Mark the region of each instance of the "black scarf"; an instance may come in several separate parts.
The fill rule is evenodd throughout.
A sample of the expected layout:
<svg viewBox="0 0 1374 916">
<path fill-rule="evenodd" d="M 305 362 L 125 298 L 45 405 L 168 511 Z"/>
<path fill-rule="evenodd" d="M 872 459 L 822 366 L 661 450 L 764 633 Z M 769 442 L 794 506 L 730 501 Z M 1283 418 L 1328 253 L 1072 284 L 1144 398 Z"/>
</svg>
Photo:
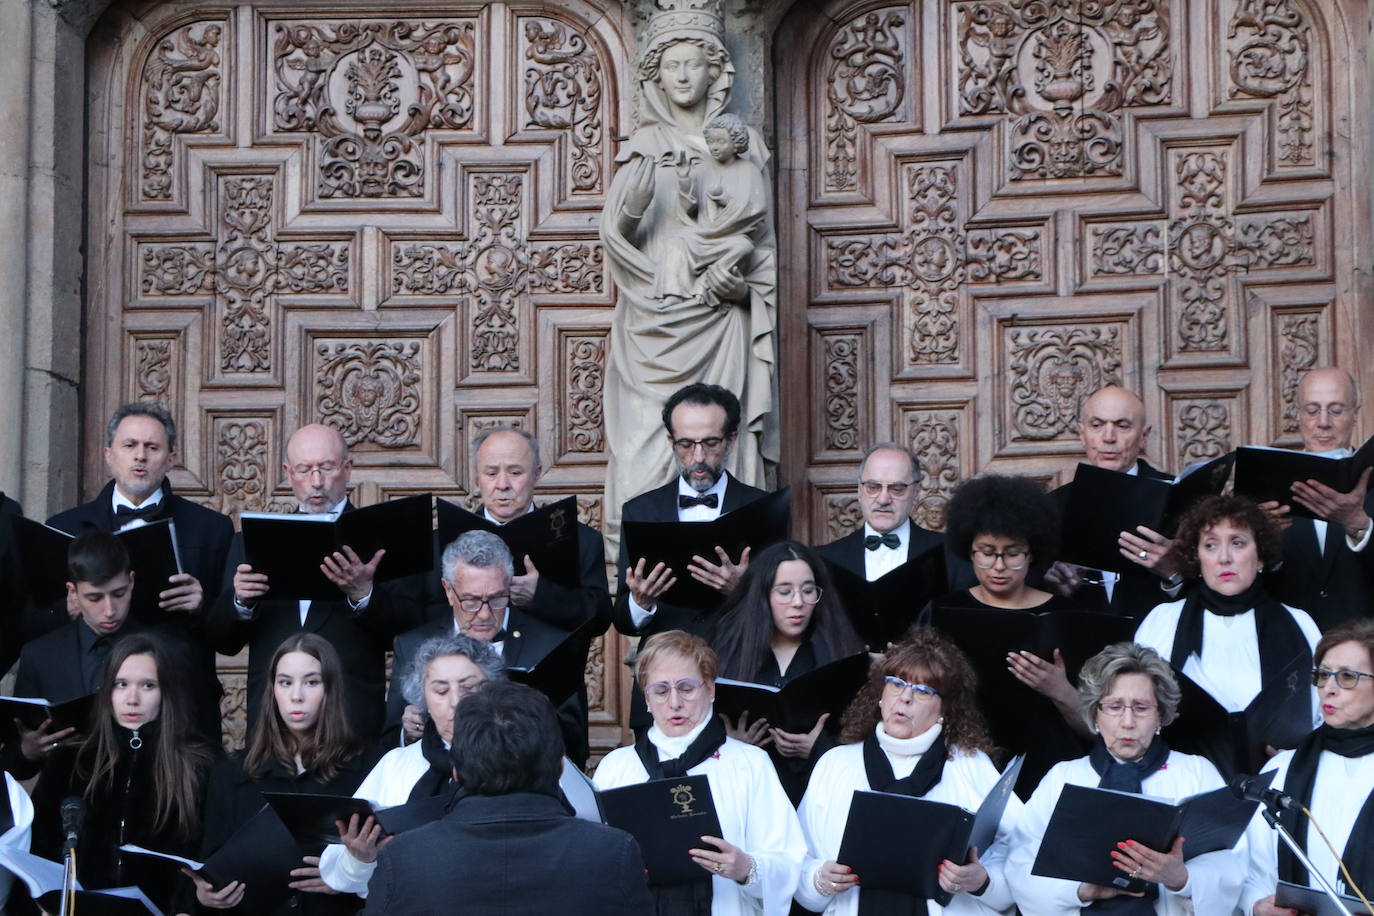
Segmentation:
<svg viewBox="0 0 1374 916">
<path fill-rule="evenodd" d="M 1246 591 L 1234 596 L 1221 595 L 1199 581 L 1185 601 L 1175 633 L 1170 660 L 1176 670 L 1182 671 L 1189 656 L 1195 654 L 1201 658 L 1205 615 L 1209 612 L 1222 616 L 1233 616 L 1254 609 L 1257 637 L 1261 666 L 1262 684 L 1268 684 L 1269 680 L 1292 661 L 1296 650 L 1309 651 L 1308 642 L 1297 622 L 1285 608 L 1267 594 L 1258 578 Z"/>
<path fill-rule="evenodd" d="M 715 754 L 727 738 L 724 724 L 713 715 L 710 720 L 681 756 L 667 761 L 660 761 L 658 750 L 648 739 L 648 729 L 644 730 L 635 741 L 635 751 L 651 780 L 685 776 L 687 771 Z M 703 872 L 702 878 L 683 884 L 650 886 L 655 899 L 655 916 L 710 916 L 713 896 L 711 876 Z"/>
<path fill-rule="evenodd" d="M 1374 752 L 1374 726 L 1358 729 L 1341 729 L 1323 724 L 1298 746 L 1290 763 L 1284 786 L 1285 791 L 1310 810 L 1320 753 L 1325 750 L 1347 758 L 1364 757 Z M 1356 883 L 1364 889 L 1374 882 L 1374 793 L 1364 801 L 1350 834 L 1342 857 Z M 1308 871 L 1285 844 L 1278 844 L 1278 878 L 1301 885 L 1308 885 Z M 1299 811 L 1284 809 L 1280 816 L 1280 823 L 1307 849 L 1308 819 Z M 1336 886 L 1344 893 L 1351 893 L 1344 885 L 1344 876 L 1337 876 Z"/>
<path fill-rule="evenodd" d="M 1162 738 L 1157 737 L 1138 760 L 1121 762 L 1111 755 L 1100 737 L 1089 753 L 1089 762 L 1100 778 L 1098 788 L 1141 794 L 1143 780 L 1162 768 L 1169 756 L 1169 748 Z M 1148 884 L 1143 897 L 1121 896 L 1096 901 L 1083 909 L 1095 916 L 1151 916 L 1159 892 L 1157 884 Z"/>
<path fill-rule="evenodd" d="M 865 773 L 871 790 L 921 798 L 941 781 L 948 751 L 942 734 L 938 736 L 921 756 L 911 774 L 901 779 L 896 778 L 890 762 L 879 744 L 876 729 L 864 739 L 862 750 Z M 858 911 L 861 916 L 923 916 L 928 910 L 927 901 L 910 895 L 892 891 L 860 888 Z M 948 905 L 952 895 L 941 892 L 935 900 L 942 906 Z"/>
<path fill-rule="evenodd" d="M 417 780 L 408 797 L 407 802 L 416 801 L 438 795 L 448 786 L 452 778 L 453 765 L 448 750 L 444 745 L 432 718 L 428 718 L 425 724 L 423 735 L 420 742 L 423 756 L 430 765 L 429 769 Z"/>
</svg>

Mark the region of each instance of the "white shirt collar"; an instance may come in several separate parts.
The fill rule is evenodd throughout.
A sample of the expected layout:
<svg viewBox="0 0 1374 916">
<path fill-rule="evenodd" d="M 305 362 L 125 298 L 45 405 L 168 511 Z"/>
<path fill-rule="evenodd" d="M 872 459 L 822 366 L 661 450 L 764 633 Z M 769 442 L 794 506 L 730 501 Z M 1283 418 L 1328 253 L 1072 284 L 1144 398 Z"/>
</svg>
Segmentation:
<svg viewBox="0 0 1374 916">
<path fill-rule="evenodd" d="M 714 718 L 713 703 L 700 722 L 688 733 L 678 736 L 668 736 L 661 731 L 656 723 L 650 726 L 647 735 L 648 740 L 659 750 L 660 762 L 680 757 Z"/>
<path fill-rule="evenodd" d="M 483 517 L 488 521 L 494 524 L 501 525 L 506 524 L 499 521 L 492 516 L 485 506 L 483 506 L 482 513 Z M 532 499 L 524 514 L 532 514 L 535 510 L 535 506 Z"/>
<path fill-rule="evenodd" d="M 501 621 L 500 630 L 506 630 L 509 624 L 510 608 L 507 607 Z M 463 635 L 460 630 L 456 616 L 453 620 L 453 635 Z M 504 640 L 492 640 L 493 643 L 500 643 Z"/>
<path fill-rule="evenodd" d="M 133 509 L 137 509 L 157 505 L 162 501 L 164 493 L 161 485 L 156 489 L 140 504 L 136 504 L 123 495 L 117 484 L 113 489 L 112 508 L 116 510 L 123 505 Z"/>
<path fill-rule="evenodd" d="M 718 505 L 723 510 L 726 487 L 728 480 L 728 475 L 723 471 L 721 476 L 713 486 L 706 491 L 699 493 L 688 484 L 679 473 L 677 477 L 678 485 L 678 494 L 694 497 L 716 494 L 718 498 Z"/>
</svg>

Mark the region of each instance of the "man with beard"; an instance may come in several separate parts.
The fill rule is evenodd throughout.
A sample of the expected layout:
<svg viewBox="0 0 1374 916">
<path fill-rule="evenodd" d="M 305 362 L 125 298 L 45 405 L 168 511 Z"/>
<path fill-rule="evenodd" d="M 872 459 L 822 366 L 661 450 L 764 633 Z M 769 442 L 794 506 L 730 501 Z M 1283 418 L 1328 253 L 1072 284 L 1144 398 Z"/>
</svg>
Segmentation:
<svg viewBox="0 0 1374 916">
<path fill-rule="evenodd" d="M 721 386 L 695 382 L 675 392 L 665 404 L 661 415 L 680 473 L 675 480 L 635 497 L 623 504 L 622 522 L 708 522 L 762 497 L 765 493 L 734 478 L 723 469 L 736 440 L 741 411 L 737 396 Z M 719 546 L 714 557 L 698 557 L 686 570 L 674 570 L 660 563 L 649 569 L 645 558 L 630 558 L 622 538 L 618 567 L 618 586 L 614 620 L 617 630 L 628 636 L 648 636 L 661 631 L 681 629 L 709 639 L 713 616 L 720 602 L 708 607 L 688 607 L 661 602 L 660 597 L 682 575 L 689 575 L 723 595 L 731 589 L 748 564 L 748 549 L 739 557 L 731 557 Z"/>
</svg>

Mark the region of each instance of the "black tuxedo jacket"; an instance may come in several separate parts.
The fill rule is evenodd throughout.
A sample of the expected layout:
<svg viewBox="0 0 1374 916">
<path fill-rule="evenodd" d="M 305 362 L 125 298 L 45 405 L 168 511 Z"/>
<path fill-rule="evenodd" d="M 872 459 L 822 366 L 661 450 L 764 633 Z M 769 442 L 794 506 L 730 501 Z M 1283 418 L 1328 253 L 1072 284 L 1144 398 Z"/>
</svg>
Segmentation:
<svg viewBox="0 0 1374 916">
<path fill-rule="evenodd" d="M 453 911 L 458 900 L 464 913 L 577 913 L 632 916 L 654 913 L 655 906 L 646 884 L 643 859 L 634 838 L 620 830 L 569 816 L 558 799 L 542 793 L 514 793 L 500 796 L 464 796 L 443 819 L 399 836 L 381 850 L 369 888 L 365 916 L 425 916 Z"/>
<path fill-rule="evenodd" d="M 969 587 L 976 582 L 971 563 L 968 559 L 955 556 L 950 550 L 943 534 L 926 529 L 912 522 L 910 528 L 910 542 L 907 555 L 910 559 L 935 546 L 942 544 L 945 548 L 945 561 L 947 580 L 950 589 Z M 816 548 L 821 557 L 861 577 L 866 577 L 864 530 L 861 526 L 858 530 L 827 544 Z"/>
<path fill-rule="evenodd" d="M 1104 588 L 1098 585 L 1083 585 L 1073 596 L 1080 609 L 1096 611 L 1131 617 L 1142 617 L 1157 605 L 1173 600 L 1161 587 L 1162 579 L 1146 569 L 1133 564 L 1128 572 L 1120 574 L 1109 603 Z M 1156 469 L 1143 459 L 1137 459 L 1138 474 L 1149 479 L 1174 480 L 1173 475 Z M 1056 489 L 1049 494 L 1062 514 L 1066 507 L 1072 488 L 1071 482 Z"/>
<path fill-rule="evenodd" d="M 531 604 L 523 609 L 531 615 L 570 633 L 585 622 L 595 619 L 603 621 L 600 632 L 604 633 L 610 624 L 611 605 L 607 580 L 604 542 L 600 533 L 579 521 L 577 529 L 580 587 L 574 588 L 557 583 L 546 576 L 541 575 Z"/>
<path fill-rule="evenodd" d="M 618 586 L 613 619 L 617 630 L 627 636 L 648 636 L 658 632 L 679 629 L 696 634 L 709 641 L 713 634 L 713 616 L 719 605 L 702 608 L 685 607 L 660 601 L 653 616 L 642 629 L 635 627 L 629 608 L 629 591 L 626 585 L 626 570 L 640 559 L 628 557 L 625 541 L 622 536 L 618 564 Z M 678 522 L 678 480 L 676 476 L 669 483 L 630 499 L 622 508 L 621 521 Z M 766 492 L 743 483 L 726 472 L 728 479 L 721 511 L 723 515 L 761 498 Z M 676 576 L 683 577 L 690 574 L 685 569 L 673 571 Z"/>
<path fill-rule="evenodd" d="M 241 534 L 235 536 L 226 567 L 226 586 L 206 620 L 216 650 L 229 656 L 249 647 L 246 706 L 250 731 L 256 719 L 270 672 L 266 671 L 277 648 L 288 638 L 303 632 L 314 632 L 328 640 L 339 654 L 344 672 L 350 722 L 358 736 L 371 742 L 380 734 L 384 716 L 386 678 L 385 659 L 393 637 L 420 623 L 423 608 L 399 598 L 385 583 L 375 583 L 367 608 L 357 613 L 341 593 L 339 599 L 312 601 L 303 625 L 297 600 L 265 598 L 254 603 L 252 619 L 243 620 L 234 605 L 233 570 L 245 560 Z"/>
<path fill-rule="evenodd" d="M 193 654 L 193 675 L 199 688 L 196 697 L 197 723 L 206 736 L 217 742 L 221 734 L 220 701 L 222 689 L 216 673 L 213 643 L 206 630 L 206 617 L 222 588 L 225 562 L 234 534 L 232 521 L 226 516 L 176 495 L 169 482 L 163 481 L 163 517 L 172 519 L 176 527 L 177 546 L 183 570 L 199 580 L 203 593 L 202 606 L 198 613 L 166 612 L 156 608 L 134 608 L 133 613 L 144 624 L 181 638 Z M 106 531 L 115 531 L 115 519 L 112 503 L 115 482 L 110 480 L 94 500 L 58 514 L 48 520 L 48 525 L 74 535 L 91 528 Z"/>
<path fill-rule="evenodd" d="M 385 723 L 381 741 L 385 748 L 399 745 L 403 712 L 407 703 L 401 688 L 421 645 L 428 639 L 453 634 L 454 623 L 451 616 L 445 619 L 431 621 L 395 637 L 393 645 L 392 677 L 387 696 Z M 507 635 L 502 645 L 502 657 L 507 667 L 533 667 L 566 637 L 566 632 L 534 617 L 518 608 L 512 607 L 506 627 Z M 557 709 L 566 747 L 566 755 L 580 765 L 585 762 L 588 752 L 587 721 L 588 711 L 584 690 L 564 703 Z"/>
<path fill-rule="evenodd" d="M 1282 535 L 1283 563 L 1266 576 L 1266 588 L 1283 603 L 1307 611 L 1323 631 L 1348 620 L 1374 613 L 1374 543 L 1357 553 L 1350 549 L 1341 525 L 1328 522 L 1324 548 L 1319 550 L 1313 520 L 1295 516 L 1291 525 Z M 1366 513 L 1374 513 L 1374 491 L 1366 498 Z"/>
<path fill-rule="evenodd" d="M 27 596 L 23 593 L 13 529 L 13 520 L 22 516 L 22 507 L 15 501 L 0 491 L 0 625 L 4 629 L 0 634 L 0 672 L 8 671 L 16 659 L 26 636 L 26 618 Z"/>
</svg>

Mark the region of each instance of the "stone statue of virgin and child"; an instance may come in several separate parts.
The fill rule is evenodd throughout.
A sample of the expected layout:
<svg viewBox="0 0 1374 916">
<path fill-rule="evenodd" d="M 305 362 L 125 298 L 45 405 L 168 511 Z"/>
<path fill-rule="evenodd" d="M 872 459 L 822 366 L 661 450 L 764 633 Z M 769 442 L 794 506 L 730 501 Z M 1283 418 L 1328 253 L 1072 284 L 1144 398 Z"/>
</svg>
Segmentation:
<svg viewBox="0 0 1374 916">
<path fill-rule="evenodd" d="M 725 468 L 744 483 L 764 487 L 766 467 L 778 460 L 775 378 L 777 267 L 767 150 L 759 133 L 726 111 L 735 71 L 721 39 L 723 21 L 700 0 L 680 0 L 651 19 L 637 71 L 641 102 L 637 128 L 622 146 L 603 215 L 601 234 L 617 295 L 604 388 L 605 422 L 611 454 L 604 505 L 611 537 L 617 537 L 620 506 L 626 499 L 670 481 L 676 472 L 673 454 L 660 419 L 661 406 L 674 391 L 695 381 L 721 385 L 737 394 L 742 407 L 738 440 Z"/>
</svg>

